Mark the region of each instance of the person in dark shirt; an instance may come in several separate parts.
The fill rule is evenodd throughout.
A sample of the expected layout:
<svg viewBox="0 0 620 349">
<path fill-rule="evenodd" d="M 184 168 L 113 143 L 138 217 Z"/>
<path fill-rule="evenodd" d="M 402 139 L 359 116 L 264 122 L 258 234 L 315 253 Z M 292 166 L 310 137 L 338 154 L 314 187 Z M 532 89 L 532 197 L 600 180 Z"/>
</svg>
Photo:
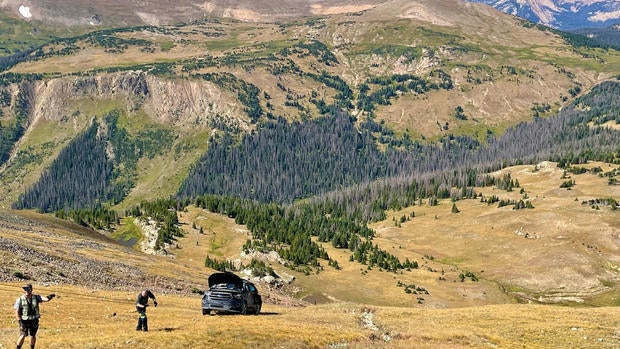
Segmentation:
<svg viewBox="0 0 620 349">
<path fill-rule="evenodd" d="M 138 311 L 139 315 L 138 321 L 136 329 L 138 331 L 148 331 L 148 320 L 146 314 L 146 309 L 148 305 L 149 298 L 153 299 L 153 304 L 156 308 L 158 304 L 154 295 L 149 289 L 147 289 L 140 292 L 137 297 L 136 306 L 136 310 Z"/>
</svg>

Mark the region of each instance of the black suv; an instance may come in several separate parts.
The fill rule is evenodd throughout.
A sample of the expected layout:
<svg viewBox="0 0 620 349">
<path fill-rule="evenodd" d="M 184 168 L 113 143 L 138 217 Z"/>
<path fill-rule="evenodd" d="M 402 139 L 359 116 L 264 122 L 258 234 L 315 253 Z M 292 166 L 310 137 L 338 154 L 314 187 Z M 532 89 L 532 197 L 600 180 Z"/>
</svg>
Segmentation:
<svg viewBox="0 0 620 349">
<path fill-rule="evenodd" d="M 255 285 L 247 280 L 242 279 L 238 276 L 229 272 L 224 272 L 220 273 L 214 273 L 208 277 L 209 288 L 204 294 L 202 298 L 202 315 L 210 314 L 212 310 L 219 313 L 239 313 L 244 315 L 250 313 L 259 314 L 262 306 L 262 300 Z"/>
</svg>

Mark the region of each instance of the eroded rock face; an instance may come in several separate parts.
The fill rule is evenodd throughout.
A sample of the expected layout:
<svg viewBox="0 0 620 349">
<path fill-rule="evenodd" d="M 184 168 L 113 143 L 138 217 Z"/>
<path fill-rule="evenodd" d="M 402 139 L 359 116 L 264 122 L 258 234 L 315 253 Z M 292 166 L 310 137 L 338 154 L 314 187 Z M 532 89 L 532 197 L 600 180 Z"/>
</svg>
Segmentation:
<svg viewBox="0 0 620 349">
<path fill-rule="evenodd" d="M 240 107 L 229 94 L 213 84 L 205 81 L 173 80 L 164 80 L 140 71 L 130 71 L 102 75 L 83 77 L 61 78 L 38 82 L 35 90 L 34 101 L 34 120 L 53 120 L 58 121 L 68 114 L 74 112 L 72 104 L 79 100 L 90 99 L 93 104 L 103 100 L 117 100 L 130 112 L 141 109 L 156 121 L 178 127 L 187 127 L 206 126 L 215 119 L 222 119 L 243 129 L 247 128 L 248 121 L 244 119 L 244 114 Z"/>
</svg>

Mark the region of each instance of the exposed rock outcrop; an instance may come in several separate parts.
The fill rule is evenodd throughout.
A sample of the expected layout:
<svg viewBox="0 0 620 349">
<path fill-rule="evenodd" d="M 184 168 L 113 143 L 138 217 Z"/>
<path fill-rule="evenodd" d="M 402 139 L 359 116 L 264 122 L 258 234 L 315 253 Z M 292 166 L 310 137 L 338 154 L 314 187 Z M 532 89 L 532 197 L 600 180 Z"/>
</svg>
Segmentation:
<svg viewBox="0 0 620 349">
<path fill-rule="evenodd" d="M 89 98 L 93 102 L 116 99 L 129 112 L 141 109 L 156 121 L 178 127 L 191 128 L 210 125 L 215 121 L 228 124 L 247 130 L 248 121 L 241 107 L 235 102 L 232 94 L 207 81 L 185 80 L 165 80 L 141 71 L 130 71 L 91 76 L 52 79 L 38 82 L 35 93 L 34 120 L 58 120 L 79 110 L 75 102 Z"/>
</svg>

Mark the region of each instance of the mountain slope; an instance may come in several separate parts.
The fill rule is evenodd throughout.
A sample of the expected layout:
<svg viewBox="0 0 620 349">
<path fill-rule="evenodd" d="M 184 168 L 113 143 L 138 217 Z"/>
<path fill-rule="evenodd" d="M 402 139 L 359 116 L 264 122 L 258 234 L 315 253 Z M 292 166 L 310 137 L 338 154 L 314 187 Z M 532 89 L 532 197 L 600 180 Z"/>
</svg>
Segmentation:
<svg viewBox="0 0 620 349">
<path fill-rule="evenodd" d="M 155 289 L 174 291 L 191 292 L 191 288 L 195 286 L 203 288 L 208 274 L 203 270 L 178 266 L 176 273 L 165 273 L 166 265 L 170 266 L 172 261 L 140 253 L 129 247 L 123 246 L 114 240 L 91 229 L 69 222 L 28 212 L 13 213 L 2 210 L 0 214 L 0 255 L 2 259 L 2 282 L 29 280 L 42 283 L 80 285 L 84 287 L 114 289 L 139 288 L 147 279 Z"/>
<path fill-rule="evenodd" d="M 220 18 L 232 18 L 245 21 L 260 22 L 268 22 L 308 16 L 363 11 L 386 1 L 384 0 L 343 1 L 325 0 L 309 2 L 302 0 L 287 0 L 275 2 L 266 0 L 248 1 L 215 0 L 209 1 L 181 0 L 176 2 L 172 7 L 168 1 L 154 0 L 138 2 L 111 0 L 98 1 L 66 0 L 56 1 L 52 4 L 47 1 L 32 0 L 25 4 L 16 0 L 6 0 L 0 3 L 2 8 L 16 18 L 58 25 L 73 26 L 94 26 L 111 27 L 133 25 L 169 25 L 183 22 L 187 23 L 207 17 Z"/>
<path fill-rule="evenodd" d="M 132 136 L 138 136 L 149 124 L 173 135 L 172 145 L 153 154 L 136 153 L 132 165 L 126 168 L 124 180 L 133 188 L 122 208 L 152 195 L 170 195 L 175 193 L 192 165 L 208 146 L 208 138 L 223 131 L 240 136 L 274 120 L 301 121 L 323 117 L 332 107 L 343 108 L 361 121 L 368 120 L 384 125 L 379 144 L 405 144 L 407 139 L 424 143 L 455 135 L 467 135 L 484 142 L 490 134 L 501 134 L 507 127 L 536 116 L 548 115 L 578 94 L 620 70 L 620 56 L 617 51 L 567 45 L 561 36 L 528 25 L 479 5 L 455 1 L 391 1 L 366 11 L 282 24 L 256 24 L 214 19 L 188 25 L 131 27 L 104 30 L 50 42 L 5 68 L 11 70 L 2 75 L 2 170 L 4 207 L 8 207 L 34 182 L 68 142 L 92 122 L 115 110 L 120 116 L 119 127 Z"/>
</svg>

